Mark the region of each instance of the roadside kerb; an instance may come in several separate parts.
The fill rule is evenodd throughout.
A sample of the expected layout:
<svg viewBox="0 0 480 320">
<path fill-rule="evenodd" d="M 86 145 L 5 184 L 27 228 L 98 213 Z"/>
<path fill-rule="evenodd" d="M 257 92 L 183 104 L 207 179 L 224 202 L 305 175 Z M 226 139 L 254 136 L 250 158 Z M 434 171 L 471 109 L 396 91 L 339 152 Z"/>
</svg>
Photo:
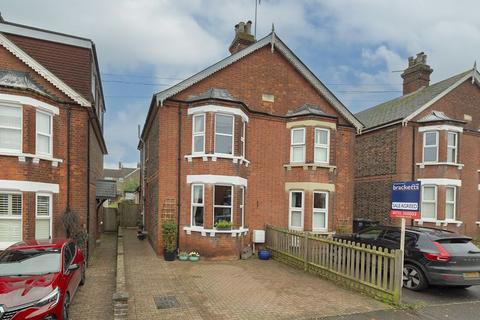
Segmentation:
<svg viewBox="0 0 480 320">
<path fill-rule="evenodd" d="M 379 247 L 362 245 L 349 241 L 328 239 L 306 232 L 292 231 L 274 227 L 269 225 L 266 230 L 266 246 L 272 253 L 273 258 L 287 264 L 321 276 L 334 281 L 349 288 L 359 291 L 387 303 L 399 304 L 401 300 L 402 275 L 401 270 L 401 251 L 384 249 Z"/>
<path fill-rule="evenodd" d="M 112 297 L 113 305 L 114 320 L 127 319 L 128 317 L 128 305 L 129 295 L 126 288 L 125 264 L 124 259 L 124 248 L 123 229 L 119 227 L 117 235 L 117 254 L 116 277 L 116 290 Z"/>
</svg>

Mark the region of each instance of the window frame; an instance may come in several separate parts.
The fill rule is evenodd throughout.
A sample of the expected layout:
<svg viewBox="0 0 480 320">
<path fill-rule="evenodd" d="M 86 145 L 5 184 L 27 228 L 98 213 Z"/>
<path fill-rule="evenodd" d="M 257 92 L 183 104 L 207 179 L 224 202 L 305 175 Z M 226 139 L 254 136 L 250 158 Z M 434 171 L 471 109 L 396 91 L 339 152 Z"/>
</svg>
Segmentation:
<svg viewBox="0 0 480 320">
<path fill-rule="evenodd" d="M 457 132 L 451 131 L 447 131 L 447 159 L 446 159 L 448 163 L 455 163 L 455 165 L 458 161 L 458 140 L 459 136 Z M 454 146 L 449 145 L 449 139 L 448 139 L 450 134 L 454 136 L 454 140 L 455 144 Z M 450 151 L 452 148 L 455 152 L 454 158 L 453 161 L 449 161 L 448 159 L 450 155 Z"/>
<path fill-rule="evenodd" d="M 325 128 L 315 128 L 314 133 L 314 163 L 327 164 L 329 164 L 330 156 L 330 130 Z M 317 131 L 323 131 L 327 133 L 327 145 L 323 144 L 317 143 L 316 139 L 317 135 Z M 318 148 L 326 149 L 327 153 L 326 154 L 326 161 L 320 161 L 317 159 L 317 155 L 316 150 Z"/>
<path fill-rule="evenodd" d="M 438 186 L 436 185 L 422 185 L 421 202 L 421 220 L 426 221 L 437 221 L 438 217 Z M 423 206 L 424 202 L 431 203 L 435 204 L 434 205 L 434 214 L 435 214 L 433 218 L 427 217 L 429 218 L 424 218 L 423 213 Z M 424 198 L 424 190 L 426 187 L 429 188 L 434 188 L 435 200 L 429 200 L 425 201 Z"/>
<path fill-rule="evenodd" d="M 235 143 L 234 137 L 235 135 L 235 116 L 231 114 L 223 113 L 215 113 L 214 116 L 215 123 L 214 126 L 214 154 L 218 155 L 229 156 L 234 156 L 234 152 L 235 148 L 234 149 Z M 228 117 L 232 118 L 232 134 L 219 133 L 218 134 L 216 130 L 217 128 L 217 115 Z M 231 138 L 231 154 L 227 153 L 225 153 L 217 152 L 217 135 L 226 136 L 230 136 Z"/>
<path fill-rule="evenodd" d="M 246 144 L 245 145 L 246 137 L 246 120 L 245 122 L 242 118 L 242 124 L 241 141 L 241 155 L 244 159 L 246 154 L 245 148 Z"/>
<path fill-rule="evenodd" d="M 241 197 L 241 201 L 239 203 L 241 218 L 241 228 L 244 228 L 245 224 L 245 188 L 244 186 L 240 186 Z"/>
<path fill-rule="evenodd" d="M 200 183 L 195 183 L 191 185 L 191 221 L 190 225 L 191 227 L 202 228 L 204 227 L 204 222 L 202 226 L 199 226 L 195 225 L 194 212 L 194 208 L 198 207 L 202 207 L 203 209 L 203 220 L 205 223 L 205 185 Z M 194 190 L 195 186 L 201 186 L 202 188 L 202 197 L 203 203 L 201 204 L 192 202 L 194 201 Z"/>
<path fill-rule="evenodd" d="M 35 194 L 35 223 L 37 223 L 37 220 L 45 220 L 49 219 L 49 237 L 52 238 L 53 214 L 53 202 L 52 204 L 53 199 L 53 195 L 50 193 L 42 193 L 40 192 Z M 41 197 L 40 196 L 49 198 L 49 206 L 48 210 L 49 215 L 47 216 L 39 216 L 38 213 L 38 197 Z M 36 234 L 35 237 L 36 239 Z"/>
<path fill-rule="evenodd" d="M 12 191 L 4 190 L 0 190 L 0 194 L 7 194 L 8 196 L 15 195 L 20 195 L 20 215 L 14 215 L 12 214 L 13 210 L 13 200 L 8 200 L 12 203 L 10 205 L 11 209 L 10 213 L 5 214 L 7 215 L 0 214 L 0 219 L 22 219 L 23 213 L 23 193 L 21 192 Z"/>
<path fill-rule="evenodd" d="M 19 109 L 20 115 L 20 127 L 16 127 L 10 126 L 0 125 L 0 129 L 15 130 L 21 131 L 20 132 L 20 142 L 19 149 L 15 149 L 1 148 L 0 146 L 0 152 L 13 153 L 22 153 L 23 151 L 23 106 L 19 105 L 14 105 L 2 103 L 1 105 L 0 103 L 0 108 L 4 107 L 6 108 L 10 108 Z"/>
<path fill-rule="evenodd" d="M 290 154 L 290 163 L 305 163 L 306 161 L 306 128 L 304 127 L 300 127 L 296 128 L 292 128 L 291 131 L 291 135 Z M 302 161 L 294 161 L 293 156 L 294 152 L 293 151 L 295 147 L 302 147 L 303 151 Z M 294 143 L 294 132 L 296 132 L 297 131 L 302 131 L 303 133 L 303 142 L 301 143 Z"/>
<path fill-rule="evenodd" d="M 215 208 L 230 208 L 231 215 L 230 216 L 230 221 L 233 228 L 233 223 L 234 211 L 233 209 L 234 205 L 234 186 L 230 184 L 214 184 L 213 187 L 213 214 L 212 216 L 214 229 L 215 227 Z M 216 205 L 215 202 L 215 189 L 217 186 L 230 187 L 231 201 L 231 202 L 230 206 L 222 205 Z"/>
<path fill-rule="evenodd" d="M 423 132 L 423 147 L 422 152 L 423 150 L 422 159 L 425 164 L 426 163 L 438 163 L 439 161 L 439 132 L 437 131 L 427 131 Z M 425 149 L 427 148 L 436 148 L 436 155 L 435 160 L 425 160 Z M 427 135 L 432 133 L 435 134 L 435 138 L 436 142 L 435 145 L 426 145 Z"/>
<path fill-rule="evenodd" d="M 205 140 L 206 126 L 205 128 L 206 122 L 206 115 L 205 113 L 201 113 L 199 114 L 194 114 L 192 118 L 192 154 L 205 154 Z M 195 121 L 197 117 L 203 117 L 203 131 L 201 132 L 195 132 Z M 204 137 L 203 138 L 203 150 L 201 151 L 195 151 L 195 137 L 199 137 L 200 136 Z"/>
<path fill-rule="evenodd" d="M 456 209 L 457 191 L 457 187 L 455 186 L 446 186 L 445 191 L 445 221 L 456 221 Z M 447 218 L 447 205 L 453 205 L 453 218 Z M 449 201 L 447 198 L 447 190 L 449 189 L 453 189 L 453 201 Z"/>
<path fill-rule="evenodd" d="M 313 191 L 312 196 L 312 231 L 315 232 L 327 232 L 328 230 L 328 219 L 329 199 L 329 192 L 325 191 Z M 314 223 L 314 215 L 317 213 L 324 213 L 325 215 L 325 227 L 323 228 L 315 228 Z M 325 209 L 323 209 L 315 208 L 315 202 L 314 200 L 315 194 L 325 194 Z"/>
<path fill-rule="evenodd" d="M 36 110 L 36 118 L 35 122 L 36 126 L 35 131 L 36 132 L 35 139 L 36 154 L 49 156 L 53 156 L 53 114 L 39 110 Z M 50 120 L 50 134 L 39 132 L 38 125 L 37 126 L 38 120 L 38 114 L 42 114 L 48 116 Z M 39 141 L 38 137 L 39 135 L 50 138 L 49 139 L 49 151 L 48 153 L 42 152 L 40 152 L 38 148 L 39 144 L 38 141 Z"/>
<path fill-rule="evenodd" d="M 289 215 L 288 213 L 289 218 L 288 225 L 290 230 L 304 231 L 304 219 L 305 199 L 305 192 L 302 190 L 290 190 L 289 193 Z M 301 225 L 300 227 L 296 226 L 292 226 L 292 211 L 301 211 Z M 292 207 L 293 197 L 292 198 L 293 193 L 301 193 L 302 197 L 302 205 L 299 209 L 299 207 Z"/>
</svg>

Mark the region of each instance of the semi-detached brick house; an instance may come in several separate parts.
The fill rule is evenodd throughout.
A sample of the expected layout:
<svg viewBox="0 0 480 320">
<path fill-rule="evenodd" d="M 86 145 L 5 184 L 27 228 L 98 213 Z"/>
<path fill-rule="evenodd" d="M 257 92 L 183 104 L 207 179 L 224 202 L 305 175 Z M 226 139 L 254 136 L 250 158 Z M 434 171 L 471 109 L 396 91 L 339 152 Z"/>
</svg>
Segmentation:
<svg viewBox="0 0 480 320">
<path fill-rule="evenodd" d="M 179 250 L 197 250 L 205 257 L 236 258 L 244 247 L 252 244 L 252 230 L 265 229 L 266 223 L 296 230 L 327 232 L 351 227 L 353 206 L 353 153 L 356 134 L 362 125 L 273 32 L 257 42 L 250 33 L 250 23 L 240 23 L 236 28 L 236 35 L 230 47 L 231 55 L 197 74 L 164 91 L 154 95 L 141 138 L 142 161 L 144 182 L 143 190 L 146 229 L 151 242 L 158 255 L 163 253 L 161 220 L 173 212 L 179 223 Z M 218 230 L 214 223 L 225 219 L 233 224 L 232 230 Z"/>
<path fill-rule="evenodd" d="M 415 57 L 409 57 L 408 67 L 403 73 L 403 96 L 384 103 L 356 114 L 366 127 L 357 138 L 355 157 L 355 218 L 367 218 L 385 223 L 389 222 L 388 214 L 390 207 L 390 188 L 393 181 L 417 180 L 422 182 L 422 192 L 421 219 L 414 223 L 420 225 L 444 228 L 474 236 L 479 234 L 480 208 L 480 105 L 479 72 L 474 68 L 429 86 L 429 77 L 433 70 L 426 64 L 426 55 L 420 53 Z"/>
<path fill-rule="evenodd" d="M 0 26 L 0 245 L 4 247 L 11 243 L 24 239 L 34 239 L 65 236 L 60 219 L 62 213 L 69 207 L 78 215 L 81 224 L 89 233 L 89 248 L 93 248 L 97 234 L 97 219 L 96 184 L 103 174 L 103 155 L 107 152 L 103 136 L 103 116 L 105 109 L 95 46 L 91 40 L 11 23 L 1 20 Z"/>
</svg>

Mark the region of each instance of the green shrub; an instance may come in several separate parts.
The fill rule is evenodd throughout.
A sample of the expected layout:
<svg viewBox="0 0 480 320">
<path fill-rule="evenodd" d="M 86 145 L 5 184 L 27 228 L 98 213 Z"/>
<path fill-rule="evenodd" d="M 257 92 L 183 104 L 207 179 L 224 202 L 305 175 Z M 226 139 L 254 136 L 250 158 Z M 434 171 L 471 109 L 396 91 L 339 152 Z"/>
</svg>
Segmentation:
<svg viewBox="0 0 480 320">
<path fill-rule="evenodd" d="M 176 223 L 172 222 L 165 222 L 162 224 L 162 228 L 164 247 L 167 252 L 173 252 L 176 250 L 177 234 L 177 227 Z"/>
<path fill-rule="evenodd" d="M 232 227 L 232 223 L 230 221 L 224 220 L 220 220 L 215 223 L 215 227 L 219 229 L 230 229 Z"/>
</svg>

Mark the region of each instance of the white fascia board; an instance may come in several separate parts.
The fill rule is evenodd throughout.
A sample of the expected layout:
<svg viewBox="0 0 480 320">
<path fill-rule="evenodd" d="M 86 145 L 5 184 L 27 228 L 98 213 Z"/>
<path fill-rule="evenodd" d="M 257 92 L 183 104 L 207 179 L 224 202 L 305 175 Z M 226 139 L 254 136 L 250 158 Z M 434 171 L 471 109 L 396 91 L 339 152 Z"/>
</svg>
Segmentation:
<svg viewBox="0 0 480 320">
<path fill-rule="evenodd" d="M 247 187 L 247 179 L 240 177 L 236 176 L 214 175 L 187 175 L 187 183 L 190 184 L 194 183 L 215 184 L 226 184 L 242 186 Z"/>
<path fill-rule="evenodd" d="M 65 94 L 70 98 L 82 106 L 91 107 L 91 103 L 56 76 L 21 49 L 6 37 L 0 33 L 0 44 L 11 53 L 40 75 L 44 78 L 54 86 Z"/>
<path fill-rule="evenodd" d="M 422 185 L 435 185 L 450 186 L 454 186 L 461 187 L 462 184 L 462 180 L 457 179 L 437 178 L 423 178 L 419 179 L 416 179 L 421 182 Z"/>
<path fill-rule="evenodd" d="M 436 97 L 428 102 L 405 118 L 404 118 L 403 122 L 406 123 L 410 121 L 429 107 L 449 93 L 472 76 L 471 72 L 470 74 L 467 74 L 451 86 Z"/>
<path fill-rule="evenodd" d="M 30 181 L 8 180 L 0 180 L 0 190 L 18 191 L 25 192 L 42 192 L 55 193 L 59 193 L 59 185 L 55 184 L 39 182 Z"/>
<path fill-rule="evenodd" d="M 59 113 L 59 108 L 50 104 L 49 104 L 37 99 L 25 96 L 15 95 L 10 94 L 0 93 L 0 104 L 2 103 L 13 104 L 28 105 L 56 115 L 60 114 Z"/>
<path fill-rule="evenodd" d="M 456 126 L 450 125 L 432 125 L 430 126 L 423 126 L 418 128 L 419 133 L 420 132 L 433 131 L 438 131 L 442 130 L 449 131 L 458 132 L 462 133 L 463 131 L 463 127 Z"/>
<path fill-rule="evenodd" d="M 241 116 L 244 121 L 248 122 L 249 118 L 241 109 L 233 107 L 229 107 L 217 105 L 209 104 L 210 105 L 205 105 L 196 107 L 188 108 L 188 115 L 211 112 L 216 113 L 223 113 Z"/>
</svg>

